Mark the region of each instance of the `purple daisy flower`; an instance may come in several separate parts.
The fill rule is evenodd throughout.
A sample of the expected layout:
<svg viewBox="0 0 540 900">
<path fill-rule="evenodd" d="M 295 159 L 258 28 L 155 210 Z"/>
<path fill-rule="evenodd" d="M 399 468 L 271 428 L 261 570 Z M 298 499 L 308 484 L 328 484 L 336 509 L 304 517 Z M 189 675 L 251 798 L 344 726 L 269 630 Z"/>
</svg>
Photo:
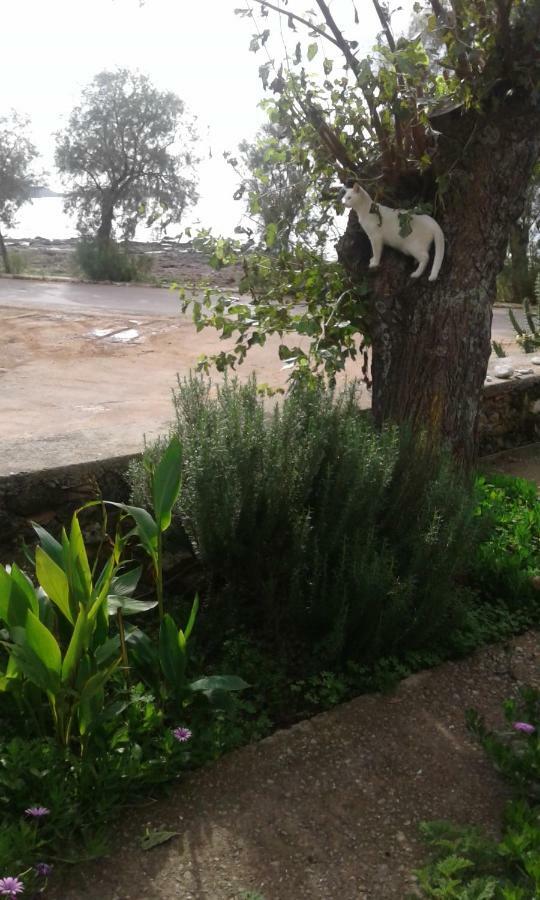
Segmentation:
<svg viewBox="0 0 540 900">
<path fill-rule="evenodd" d="M 50 810 L 43 806 L 33 806 L 25 809 L 25 814 L 30 817 L 38 819 L 46 816 L 50 814 Z"/>
<path fill-rule="evenodd" d="M 35 865 L 35 871 L 38 876 L 45 877 L 49 877 L 52 872 L 53 866 L 44 862 L 40 862 Z"/>
<path fill-rule="evenodd" d="M 536 731 L 535 727 L 531 724 L 524 722 L 514 722 L 513 725 L 514 730 L 527 734 L 532 734 Z"/>
<path fill-rule="evenodd" d="M 19 894 L 24 893 L 24 885 L 17 877 L 7 877 L 0 879 L 0 894 L 4 897 L 6 897 L 12 900 Z"/>
<path fill-rule="evenodd" d="M 192 736 L 192 732 L 188 728 L 181 726 L 174 728 L 172 734 L 176 740 L 180 742 L 187 742 Z"/>
</svg>

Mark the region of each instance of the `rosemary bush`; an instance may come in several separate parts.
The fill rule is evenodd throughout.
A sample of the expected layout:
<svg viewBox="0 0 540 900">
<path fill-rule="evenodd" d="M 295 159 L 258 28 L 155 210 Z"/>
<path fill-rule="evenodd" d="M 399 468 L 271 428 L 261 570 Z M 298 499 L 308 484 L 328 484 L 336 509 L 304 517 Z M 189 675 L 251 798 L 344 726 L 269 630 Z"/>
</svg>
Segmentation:
<svg viewBox="0 0 540 900">
<path fill-rule="evenodd" d="M 367 415 L 359 412 L 355 384 L 338 393 L 325 388 L 299 385 L 279 404 L 268 410 L 254 380 L 242 385 L 233 379 L 214 389 L 204 378 L 192 377 L 179 382 L 174 395 L 175 419 L 173 430 L 183 446 L 183 489 L 176 511 L 177 535 L 183 528 L 205 572 L 209 602 L 225 622 L 250 628 L 327 660 L 375 657 L 383 650 L 393 652 L 422 646 L 460 620 L 460 591 L 456 584 L 476 539 L 473 491 L 459 478 L 448 459 L 394 428 L 375 431 Z M 146 450 L 147 460 L 135 463 L 130 471 L 134 501 L 147 502 L 146 464 L 162 453 L 163 441 Z"/>
</svg>

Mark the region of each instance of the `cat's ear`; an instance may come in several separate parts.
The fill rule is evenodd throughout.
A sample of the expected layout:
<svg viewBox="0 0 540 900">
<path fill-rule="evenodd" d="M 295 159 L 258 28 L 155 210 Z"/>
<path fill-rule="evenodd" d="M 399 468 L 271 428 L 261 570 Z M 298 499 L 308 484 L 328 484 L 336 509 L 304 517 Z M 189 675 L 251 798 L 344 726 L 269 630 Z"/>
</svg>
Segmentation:
<svg viewBox="0 0 540 900">
<path fill-rule="evenodd" d="M 354 182 L 352 188 L 355 193 L 360 193 L 361 189 L 359 184 L 357 183 L 359 182 Z"/>
</svg>

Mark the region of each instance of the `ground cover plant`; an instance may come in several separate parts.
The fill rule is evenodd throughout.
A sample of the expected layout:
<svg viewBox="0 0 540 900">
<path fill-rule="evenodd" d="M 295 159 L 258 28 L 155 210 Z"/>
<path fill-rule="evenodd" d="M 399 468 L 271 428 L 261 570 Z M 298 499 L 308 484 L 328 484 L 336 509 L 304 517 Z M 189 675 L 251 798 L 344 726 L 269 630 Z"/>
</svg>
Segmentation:
<svg viewBox="0 0 540 900">
<path fill-rule="evenodd" d="M 444 822 L 424 823 L 422 831 L 432 849 L 433 857 L 429 865 L 417 873 L 425 897 L 467 900 L 531 900 L 540 894 L 540 692 L 532 688 L 522 690 L 519 698 L 508 701 L 505 705 L 506 728 L 501 733 L 488 730 L 480 717 L 472 710 L 468 716 L 469 726 L 479 740 L 500 773 L 512 783 L 514 796 L 505 809 L 500 838 L 495 839 L 482 833 L 480 829 L 461 827 Z"/>
</svg>

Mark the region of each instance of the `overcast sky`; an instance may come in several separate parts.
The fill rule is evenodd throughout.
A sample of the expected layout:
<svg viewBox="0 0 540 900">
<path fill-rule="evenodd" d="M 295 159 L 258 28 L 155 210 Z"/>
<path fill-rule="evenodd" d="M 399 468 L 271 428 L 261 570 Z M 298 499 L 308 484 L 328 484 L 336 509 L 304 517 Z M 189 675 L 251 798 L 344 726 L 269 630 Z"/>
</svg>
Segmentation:
<svg viewBox="0 0 540 900">
<path fill-rule="evenodd" d="M 50 172 L 51 186 L 60 185 L 52 164 L 53 142 L 50 134 L 63 126 L 84 85 L 99 71 L 125 65 L 147 74 L 158 88 L 176 92 L 198 118 L 201 140 L 201 200 L 195 212 L 204 224 L 213 223 L 215 231 L 229 231 L 239 217 L 238 208 L 231 199 L 235 184 L 234 174 L 222 159 L 223 150 L 234 150 L 241 139 L 252 137 L 265 116 L 256 106 L 264 94 L 258 76 L 258 66 L 267 60 L 267 55 L 249 53 L 248 46 L 254 29 L 251 21 L 234 16 L 234 8 L 248 5 L 240 0 L 147 0 L 141 5 L 138 0 L 5 0 L 2 4 L 2 53 L 0 57 L 1 113 L 12 107 L 31 118 L 34 139 Z M 330 5 L 340 26 L 367 51 L 375 37 L 379 26 L 370 0 L 356 0 L 361 25 L 354 26 L 352 0 L 333 0 Z M 269 45 L 270 54 L 279 62 L 284 52 L 278 28 L 274 39 Z M 396 15 L 396 27 L 403 24 L 413 0 L 401 0 L 402 12 Z M 288 7 L 301 13 L 310 3 L 295 0 Z M 297 36 L 284 27 L 285 38 L 297 40 Z M 325 55 L 331 47 L 326 41 Z"/>
</svg>

